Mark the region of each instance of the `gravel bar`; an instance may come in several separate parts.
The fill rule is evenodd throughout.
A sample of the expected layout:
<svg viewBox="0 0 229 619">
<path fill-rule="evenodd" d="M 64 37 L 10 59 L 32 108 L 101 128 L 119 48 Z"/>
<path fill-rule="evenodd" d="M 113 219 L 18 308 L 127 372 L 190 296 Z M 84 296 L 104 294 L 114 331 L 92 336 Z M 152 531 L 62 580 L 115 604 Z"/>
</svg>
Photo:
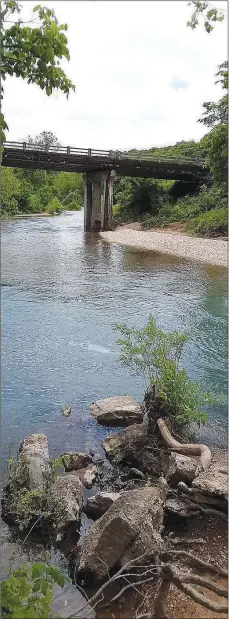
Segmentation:
<svg viewBox="0 0 229 619">
<path fill-rule="evenodd" d="M 104 240 L 110 243 L 114 243 L 129 246 L 141 250 L 151 251 L 173 255 L 194 261 L 198 261 L 214 265 L 225 267 L 228 265 L 227 258 L 228 243 L 226 240 L 218 239 L 194 238 L 186 235 L 149 231 L 140 231 L 129 229 L 124 229 L 120 228 L 114 231 L 100 232 L 100 237 Z"/>
</svg>

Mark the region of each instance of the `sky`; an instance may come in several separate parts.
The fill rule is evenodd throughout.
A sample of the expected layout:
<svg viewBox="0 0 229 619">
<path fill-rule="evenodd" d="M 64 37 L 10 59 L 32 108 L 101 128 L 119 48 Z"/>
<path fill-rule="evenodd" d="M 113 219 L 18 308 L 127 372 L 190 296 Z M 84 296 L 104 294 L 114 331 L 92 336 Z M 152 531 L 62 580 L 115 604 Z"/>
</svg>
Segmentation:
<svg viewBox="0 0 229 619">
<path fill-rule="evenodd" d="M 52 131 L 63 146 L 71 145 L 79 148 L 114 149 L 147 148 L 172 144 L 184 140 L 199 140 L 207 129 L 196 121 L 201 115 L 203 102 L 221 98 L 221 87 L 214 83 L 217 66 L 227 58 L 227 19 L 217 24 L 211 34 L 206 34 L 202 22 L 196 30 L 187 29 L 186 23 L 191 14 L 191 7 L 187 7 L 187 0 L 147 0 L 71 0 L 47 1 L 39 3 L 54 9 L 60 23 L 67 23 L 70 60 L 62 62 L 62 66 L 76 86 L 76 91 L 68 99 L 60 92 L 47 97 L 36 85 L 29 85 L 20 78 L 7 78 L 4 87 L 4 98 L 3 109 L 9 128 L 7 140 L 24 140 L 28 134 L 34 136 L 43 131 Z M 23 19 L 30 19 L 32 8 L 38 3 L 29 0 L 21 3 L 23 7 Z M 213 5 L 226 10 L 227 2 L 215 1 Z"/>
</svg>

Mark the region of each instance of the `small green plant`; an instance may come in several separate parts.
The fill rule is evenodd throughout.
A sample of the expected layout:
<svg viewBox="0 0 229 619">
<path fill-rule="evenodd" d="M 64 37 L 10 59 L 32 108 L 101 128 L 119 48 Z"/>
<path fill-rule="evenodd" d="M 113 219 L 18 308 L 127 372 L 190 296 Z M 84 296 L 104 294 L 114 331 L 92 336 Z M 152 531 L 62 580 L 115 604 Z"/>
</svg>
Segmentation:
<svg viewBox="0 0 229 619">
<path fill-rule="evenodd" d="M 56 584 L 63 588 L 66 582 L 70 582 L 70 579 L 61 574 L 60 570 L 55 566 L 49 566 L 43 563 L 33 563 L 29 565 L 22 565 L 18 568 L 14 570 L 10 570 L 8 577 L 1 582 L 1 617 L 4 619 L 47 619 L 51 618 L 51 607 L 53 591 L 53 586 Z"/>
<path fill-rule="evenodd" d="M 139 329 L 129 327 L 125 324 L 119 324 L 115 326 L 115 330 L 119 331 L 122 336 L 117 342 L 121 348 L 120 361 L 134 373 L 144 377 L 146 387 L 155 388 L 155 400 L 158 406 L 158 416 L 166 414 L 176 426 L 182 427 L 193 422 L 204 424 L 207 420 L 207 415 L 204 409 L 208 405 L 216 404 L 217 400 L 207 391 L 203 393 L 199 384 L 191 381 L 185 369 L 180 367 L 180 361 L 184 346 L 189 339 L 188 334 L 176 332 L 166 333 L 157 327 L 156 323 L 152 316 L 149 316 L 146 326 Z"/>
</svg>

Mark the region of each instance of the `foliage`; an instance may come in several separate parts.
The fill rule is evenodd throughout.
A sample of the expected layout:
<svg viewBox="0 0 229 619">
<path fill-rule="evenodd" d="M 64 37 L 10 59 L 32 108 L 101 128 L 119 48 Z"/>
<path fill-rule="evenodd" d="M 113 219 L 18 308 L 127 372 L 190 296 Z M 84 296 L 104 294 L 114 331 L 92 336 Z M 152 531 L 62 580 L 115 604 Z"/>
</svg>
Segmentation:
<svg viewBox="0 0 229 619">
<path fill-rule="evenodd" d="M 1 8 L 1 77 L 3 81 L 8 76 L 20 77 L 30 83 L 36 84 L 49 95 L 57 88 L 68 97 L 70 92 L 76 88 L 59 64 L 62 59 L 70 60 L 66 36 L 67 24 L 59 24 L 53 9 L 38 5 L 33 8 L 34 17 L 29 25 L 20 18 L 22 6 L 14 0 L 3 0 Z M 5 132 L 7 125 L 2 113 L 0 119 L 1 127 L 1 143 L 5 141 Z M 1 84 L 1 100 L 3 97 L 3 88 Z"/>
<path fill-rule="evenodd" d="M 121 347 L 120 361 L 135 374 L 142 375 L 147 385 L 155 386 L 156 395 L 160 402 L 160 414 L 165 415 L 171 419 L 176 425 L 183 426 L 192 422 L 205 423 L 207 418 L 204 408 L 208 405 L 216 402 L 209 392 L 203 393 L 198 383 L 191 382 L 185 369 L 180 369 L 180 361 L 184 346 L 189 338 L 187 334 L 175 332 L 167 333 L 158 328 L 153 317 L 149 316 L 147 323 L 143 328 L 133 328 L 123 324 L 116 325 L 115 330 L 119 331 L 122 337 L 116 341 Z"/>
<path fill-rule="evenodd" d="M 209 188 L 204 184 L 197 195 L 190 196 L 186 196 L 180 199 L 178 199 L 176 203 L 167 204 L 161 208 L 159 214 L 155 217 L 147 217 L 142 223 L 143 228 L 149 228 L 163 226 L 175 222 L 188 222 L 194 218 L 212 209 L 227 208 L 227 197 L 223 188 L 214 186 Z"/>
<path fill-rule="evenodd" d="M 201 140 L 203 148 L 205 149 L 206 155 L 205 161 L 207 166 L 209 166 L 211 172 L 214 180 L 215 184 L 223 188 L 227 193 L 228 181 L 228 125 L 219 124 L 206 135 Z"/>
<path fill-rule="evenodd" d="M 188 6 L 192 6 L 194 10 L 193 11 L 190 21 L 187 22 L 187 25 L 193 29 L 194 29 L 198 26 L 200 17 L 203 17 L 204 21 L 204 27 L 207 33 L 210 33 L 213 29 L 216 22 L 220 22 L 224 20 L 224 13 L 222 10 L 215 7 L 211 5 L 211 3 L 203 1 L 194 0 L 188 3 Z"/>
<path fill-rule="evenodd" d="M 83 204 L 83 180 L 81 174 L 65 172 L 56 172 L 40 170 L 19 169 L 3 168 L 1 170 L 2 202 L 2 212 L 3 216 L 11 216 L 22 213 L 60 213 L 64 208 L 70 210 L 79 210 Z M 30 135 L 25 141 L 29 143 L 34 143 L 43 147 L 48 150 L 52 145 L 52 148 L 58 148 L 59 144 L 58 140 L 52 132 L 45 131 L 33 138 Z"/>
<path fill-rule="evenodd" d="M 14 570 L 10 570 L 8 577 L 1 582 L 1 617 L 4 619 L 10 618 L 11 619 L 47 619 L 51 618 L 51 607 L 53 587 L 55 584 L 63 588 L 65 584 L 69 579 L 64 576 L 56 566 L 49 566 L 43 563 L 34 563 L 27 565 L 22 565 Z"/>
<path fill-rule="evenodd" d="M 115 186 L 115 198 L 118 202 L 119 205 L 118 216 L 127 221 L 130 218 L 139 218 L 144 212 L 158 214 L 159 207 L 163 202 L 165 193 L 160 185 L 157 181 L 149 180 L 138 178 L 130 178 L 126 177 L 116 181 Z"/>
<path fill-rule="evenodd" d="M 217 103 L 211 102 L 206 102 L 203 104 L 204 110 L 203 115 L 202 113 L 203 118 L 199 119 L 198 122 L 202 123 L 206 126 L 211 128 L 215 127 L 219 123 L 226 125 L 228 124 L 228 94 L 225 94 Z M 220 78 L 214 83 L 221 83 L 223 89 L 228 91 L 228 62 L 226 61 L 218 66 L 218 71 L 215 76 Z"/>
<path fill-rule="evenodd" d="M 203 214 L 192 220 L 190 222 L 188 225 L 188 229 L 193 233 L 199 236 L 214 237 L 223 236 L 227 236 L 228 232 L 228 208 L 224 207 L 215 209 Z"/>
<path fill-rule="evenodd" d="M 14 524 L 18 525 L 20 530 L 27 529 L 31 523 L 44 527 L 44 522 L 52 523 L 53 509 L 56 504 L 55 492 L 53 493 L 55 483 L 57 476 L 57 470 L 63 467 L 62 458 L 50 459 L 46 473 L 46 482 L 44 490 L 28 490 L 29 481 L 27 477 L 28 472 L 21 455 L 17 454 L 16 457 L 11 457 L 7 459 L 8 475 L 8 480 L 7 493 L 3 499 L 3 512 L 5 499 L 8 505 L 6 512 L 13 520 Z"/>
</svg>

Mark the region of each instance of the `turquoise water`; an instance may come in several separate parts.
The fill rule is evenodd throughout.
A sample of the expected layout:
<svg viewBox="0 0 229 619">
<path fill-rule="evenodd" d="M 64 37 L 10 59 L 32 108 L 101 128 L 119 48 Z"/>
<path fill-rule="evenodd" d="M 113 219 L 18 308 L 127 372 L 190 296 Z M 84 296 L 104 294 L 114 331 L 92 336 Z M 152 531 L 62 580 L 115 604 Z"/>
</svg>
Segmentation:
<svg viewBox="0 0 229 619">
<path fill-rule="evenodd" d="M 4 471 L 10 441 L 16 448 L 21 439 L 32 432 L 42 431 L 48 435 L 51 454 L 56 455 L 65 450 L 96 448 L 107 430 L 98 426 L 91 418 L 87 408 L 94 399 L 130 393 L 141 400 L 144 390 L 143 380 L 130 375 L 127 369 L 122 368 L 118 359 L 119 353 L 113 328 L 114 323 L 125 321 L 133 325 L 143 325 L 150 312 L 157 320 L 159 325 L 166 329 L 189 329 L 193 336 L 181 360 L 191 377 L 217 393 L 227 393 L 227 274 L 225 270 L 158 254 L 137 251 L 106 243 L 94 235 L 85 234 L 83 230 L 83 212 L 64 214 L 58 217 L 22 219 L 2 224 L 2 467 Z M 225 446 L 227 434 L 227 405 L 225 403 L 209 411 L 209 423 L 200 434 L 208 444 Z M 69 402 L 72 406 L 72 416 L 68 419 L 61 417 L 60 408 Z"/>
</svg>

